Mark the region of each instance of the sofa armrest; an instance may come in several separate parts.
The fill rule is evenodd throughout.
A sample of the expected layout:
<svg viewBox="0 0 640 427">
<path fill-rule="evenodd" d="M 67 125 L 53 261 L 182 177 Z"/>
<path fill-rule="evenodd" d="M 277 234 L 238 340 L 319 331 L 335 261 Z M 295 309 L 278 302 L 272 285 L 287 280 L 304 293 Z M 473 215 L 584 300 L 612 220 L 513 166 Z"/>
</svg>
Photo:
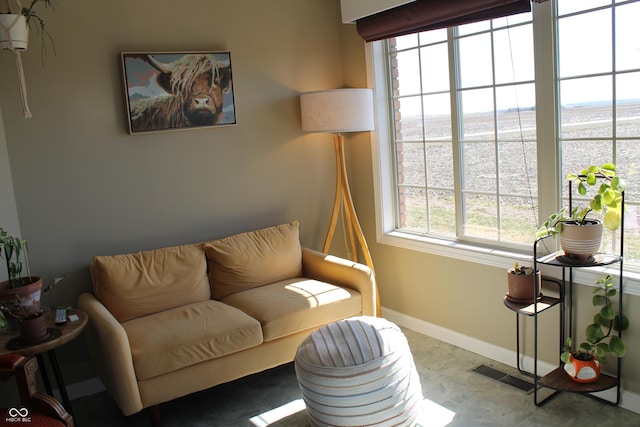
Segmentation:
<svg viewBox="0 0 640 427">
<path fill-rule="evenodd" d="M 376 286 L 375 276 L 372 270 L 366 265 L 342 258 L 330 255 L 307 248 L 303 247 L 302 254 L 303 274 L 307 277 L 343 286 L 357 291 L 361 294 L 362 300 L 362 315 L 375 316 L 376 308 L 377 304 L 376 299 Z"/>
<path fill-rule="evenodd" d="M 92 293 L 83 293 L 78 298 L 78 307 L 87 313 L 89 321 L 84 331 L 90 355 L 101 379 L 125 416 L 138 412 L 144 408 L 142 403 L 133 365 L 130 347 L 126 331 L 101 302 Z"/>
</svg>

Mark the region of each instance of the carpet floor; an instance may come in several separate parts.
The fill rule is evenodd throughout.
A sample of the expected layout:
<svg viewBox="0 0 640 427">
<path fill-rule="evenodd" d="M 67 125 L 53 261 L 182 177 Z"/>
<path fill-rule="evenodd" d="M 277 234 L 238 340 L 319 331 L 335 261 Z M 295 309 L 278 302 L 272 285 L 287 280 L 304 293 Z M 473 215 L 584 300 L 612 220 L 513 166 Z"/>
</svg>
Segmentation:
<svg viewBox="0 0 640 427">
<path fill-rule="evenodd" d="M 527 380 L 514 369 L 473 353 L 409 330 L 404 329 L 421 378 L 424 400 L 424 409 L 420 425 L 433 427 L 448 426 L 506 426 L 510 427 L 541 426 L 549 427 L 586 426 L 619 427 L 640 426 L 640 414 L 605 404 L 579 394 L 561 393 L 540 407 L 534 406 L 532 393 L 522 390 L 521 384 L 509 384 L 476 372 L 479 365 Z M 302 427 L 309 426 L 295 375 L 294 367 L 292 363 L 279 367 L 160 405 L 163 427 Z M 137 427 L 150 425 L 148 415 L 145 411 L 125 418 L 105 391 L 97 394 L 71 401 L 77 427 Z"/>
</svg>

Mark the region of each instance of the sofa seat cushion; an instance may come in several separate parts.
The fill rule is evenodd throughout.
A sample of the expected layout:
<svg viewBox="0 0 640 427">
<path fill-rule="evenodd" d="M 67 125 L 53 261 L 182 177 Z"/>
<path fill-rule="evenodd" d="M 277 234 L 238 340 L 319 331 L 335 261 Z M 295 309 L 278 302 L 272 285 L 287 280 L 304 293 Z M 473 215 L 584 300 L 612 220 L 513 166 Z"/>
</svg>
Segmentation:
<svg viewBox="0 0 640 427">
<path fill-rule="evenodd" d="M 235 235 L 207 243 L 205 247 L 206 255 L 210 262 L 210 281 L 213 297 L 219 300 L 234 293 L 282 280 L 302 276 L 302 252 L 299 237 L 299 222 L 294 222 Z"/>
<path fill-rule="evenodd" d="M 189 304 L 210 299 L 210 289 L 206 271 L 207 263 L 202 245 L 193 244 L 166 248 L 129 254 L 110 256 L 96 256 L 91 265 L 91 272 L 94 292 L 96 296 L 117 319 L 121 322 Z"/>
<path fill-rule="evenodd" d="M 354 290 L 307 278 L 300 277 L 277 282 L 230 295 L 221 301 L 241 310 L 262 323 L 264 341 L 268 341 L 306 330 L 318 327 L 330 322 L 361 314 L 362 305 L 360 294 Z"/>
<path fill-rule="evenodd" d="M 144 380 L 208 360 L 241 351 L 261 344 L 263 340 L 261 326 L 259 322 L 240 310 L 217 301 L 209 300 L 138 318 L 122 324 L 128 336 L 137 380 Z"/>
</svg>

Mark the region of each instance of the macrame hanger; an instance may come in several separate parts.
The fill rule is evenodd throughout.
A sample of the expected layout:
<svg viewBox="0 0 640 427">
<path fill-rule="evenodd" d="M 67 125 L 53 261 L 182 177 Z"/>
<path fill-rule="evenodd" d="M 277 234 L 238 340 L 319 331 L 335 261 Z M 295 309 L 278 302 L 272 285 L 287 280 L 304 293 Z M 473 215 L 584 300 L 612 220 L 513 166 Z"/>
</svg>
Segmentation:
<svg viewBox="0 0 640 427">
<path fill-rule="evenodd" d="M 18 8 L 18 13 L 16 13 L 16 18 L 6 27 L 0 23 L 0 26 L 2 26 L 7 34 L 8 50 L 12 51 L 14 55 L 16 66 L 19 89 L 21 99 L 23 108 L 23 114 L 24 118 L 31 118 L 32 116 L 28 104 L 26 84 L 21 56 L 21 51 L 26 49 L 19 49 L 15 48 L 11 31 L 22 15 L 20 13 L 22 6 L 20 0 L 15 0 Z M 11 4 L 11 0 L 7 1 L 9 12 L 10 14 L 14 14 Z"/>
<path fill-rule="evenodd" d="M 22 63 L 20 51 L 15 50 L 14 53 L 18 78 L 19 90 L 23 108 L 23 114 L 24 118 L 31 118 L 32 116 L 29 108 L 27 96 L 26 83 L 24 76 L 23 64 Z"/>
</svg>

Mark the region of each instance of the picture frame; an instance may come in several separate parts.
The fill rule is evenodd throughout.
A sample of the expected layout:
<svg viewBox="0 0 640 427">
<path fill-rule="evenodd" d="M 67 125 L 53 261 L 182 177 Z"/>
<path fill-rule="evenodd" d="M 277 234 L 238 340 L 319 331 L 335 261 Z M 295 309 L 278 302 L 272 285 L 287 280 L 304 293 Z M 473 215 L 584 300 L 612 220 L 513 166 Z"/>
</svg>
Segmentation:
<svg viewBox="0 0 640 427">
<path fill-rule="evenodd" d="M 184 52 L 121 52 L 121 59 L 129 133 L 134 134 L 230 125 L 236 125 L 236 119 L 231 60 L 230 52 L 208 51 L 186 51 Z"/>
</svg>

